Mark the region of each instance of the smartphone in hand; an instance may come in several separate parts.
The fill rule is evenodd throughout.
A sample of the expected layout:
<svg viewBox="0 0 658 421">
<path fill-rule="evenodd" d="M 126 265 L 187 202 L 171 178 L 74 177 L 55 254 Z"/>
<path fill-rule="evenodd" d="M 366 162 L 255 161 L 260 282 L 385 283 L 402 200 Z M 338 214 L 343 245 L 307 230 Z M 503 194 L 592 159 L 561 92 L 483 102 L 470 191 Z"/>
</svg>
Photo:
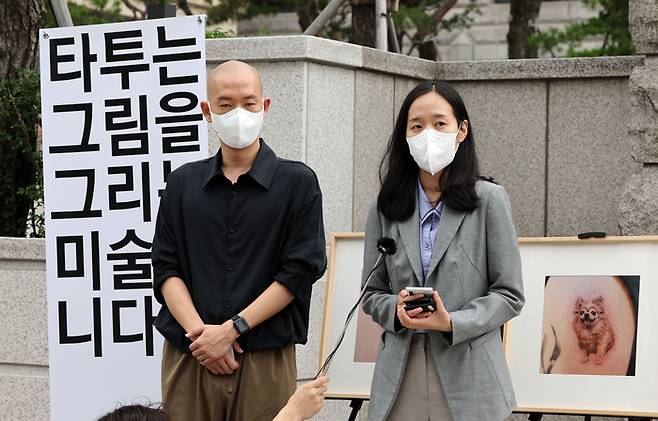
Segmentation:
<svg viewBox="0 0 658 421">
<path fill-rule="evenodd" d="M 433 298 L 432 297 L 433 293 L 433 289 L 429 287 L 411 287 L 411 286 L 404 289 L 411 295 L 423 294 L 423 297 L 415 300 L 407 301 L 404 308 L 406 312 L 418 308 L 422 308 L 424 312 L 433 312 L 437 309 Z"/>
</svg>

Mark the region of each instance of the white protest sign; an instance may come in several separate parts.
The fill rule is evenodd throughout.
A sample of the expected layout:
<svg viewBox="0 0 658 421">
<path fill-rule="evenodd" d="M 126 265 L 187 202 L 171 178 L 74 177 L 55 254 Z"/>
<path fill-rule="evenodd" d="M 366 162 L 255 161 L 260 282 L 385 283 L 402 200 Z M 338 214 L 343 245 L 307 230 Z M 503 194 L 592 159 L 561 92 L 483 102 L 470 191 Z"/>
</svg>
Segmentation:
<svg viewBox="0 0 658 421">
<path fill-rule="evenodd" d="M 160 363 L 162 338 L 151 325 L 159 307 L 152 295 L 151 245 L 160 196 L 169 173 L 184 163 L 208 157 L 207 128 L 198 103 L 206 97 L 205 36 L 205 15 L 176 18 L 40 30 L 40 41 L 48 302 L 51 419 L 57 421 L 92 420 L 122 404 L 160 400 Z"/>
</svg>

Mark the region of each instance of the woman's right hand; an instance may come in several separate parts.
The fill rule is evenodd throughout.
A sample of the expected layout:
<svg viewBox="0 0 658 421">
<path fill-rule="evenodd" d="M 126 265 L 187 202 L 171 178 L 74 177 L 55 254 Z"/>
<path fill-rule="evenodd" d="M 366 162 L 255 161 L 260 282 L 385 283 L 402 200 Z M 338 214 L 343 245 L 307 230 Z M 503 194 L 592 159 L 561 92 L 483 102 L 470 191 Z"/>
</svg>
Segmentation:
<svg viewBox="0 0 658 421">
<path fill-rule="evenodd" d="M 406 302 L 414 300 L 423 298 L 425 295 L 421 294 L 410 295 L 406 289 L 404 289 L 399 292 L 397 302 L 396 308 L 397 312 L 404 311 L 410 317 L 408 318 L 413 318 L 422 313 L 422 308 L 417 308 L 410 311 L 403 310 Z M 410 326 L 406 325 L 404 320 L 400 319 L 401 324 L 406 328 L 410 328 Z"/>
</svg>

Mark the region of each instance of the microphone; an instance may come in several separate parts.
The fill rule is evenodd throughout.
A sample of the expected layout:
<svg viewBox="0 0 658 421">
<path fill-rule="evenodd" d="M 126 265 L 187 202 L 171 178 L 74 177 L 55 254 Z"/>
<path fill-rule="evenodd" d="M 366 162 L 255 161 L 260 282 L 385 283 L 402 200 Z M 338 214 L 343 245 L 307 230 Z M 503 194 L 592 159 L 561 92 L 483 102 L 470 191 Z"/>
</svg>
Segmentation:
<svg viewBox="0 0 658 421">
<path fill-rule="evenodd" d="M 377 242 L 377 248 L 380 253 L 386 255 L 393 255 L 397 252 L 396 243 L 392 238 L 385 237 L 381 237 Z"/>
<path fill-rule="evenodd" d="M 363 298 L 370 281 L 376 269 L 380 267 L 383 262 L 383 257 L 387 255 L 391 255 L 395 254 L 397 250 L 395 240 L 387 237 L 383 237 L 377 240 L 377 249 L 380 253 L 375 263 L 369 273 L 357 301 L 351 309 L 346 319 L 344 327 L 334 348 L 330 354 L 326 358 L 323 364 L 314 379 L 316 379 L 322 374 L 326 373 L 332 360 L 339 348 L 343 340 L 350 322 L 355 312 Z"/>
</svg>

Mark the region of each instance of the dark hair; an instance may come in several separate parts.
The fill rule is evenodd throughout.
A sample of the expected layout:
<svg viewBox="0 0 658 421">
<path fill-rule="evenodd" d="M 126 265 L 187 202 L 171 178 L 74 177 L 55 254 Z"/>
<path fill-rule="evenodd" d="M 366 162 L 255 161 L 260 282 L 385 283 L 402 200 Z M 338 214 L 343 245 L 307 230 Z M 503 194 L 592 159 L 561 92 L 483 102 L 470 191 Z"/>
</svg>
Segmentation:
<svg viewBox="0 0 658 421">
<path fill-rule="evenodd" d="M 120 407 L 98 419 L 98 421 L 170 421 L 170 419 L 164 410 L 160 407 L 153 407 L 141 405 L 129 405 Z"/>
<path fill-rule="evenodd" d="M 458 123 L 468 120 L 468 134 L 459 146 L 453 161 L 442 173 L 438 186 L 444 205 L 456 210 L 470 212 L 478 207 L 478 198 L 475 192 L 475 183 L 479 173 L 478 163 L 475 149 L 473 128 L 462 98 L 452 86 L 443 81 L 425 81 L 416 86 L 406 97 L 401 107 L 385 153 L 379 167 L 379 175 L 381 186 L 377 202 L 378 210 L 390 221 L 403 221 L 411 217 L 415 207 L 419 168 L 410 153 L 406 138 L 406 130 L 409 108 L 418 97 L 433 91 L 444 97 L 451 106 Z"/>
</svg>

